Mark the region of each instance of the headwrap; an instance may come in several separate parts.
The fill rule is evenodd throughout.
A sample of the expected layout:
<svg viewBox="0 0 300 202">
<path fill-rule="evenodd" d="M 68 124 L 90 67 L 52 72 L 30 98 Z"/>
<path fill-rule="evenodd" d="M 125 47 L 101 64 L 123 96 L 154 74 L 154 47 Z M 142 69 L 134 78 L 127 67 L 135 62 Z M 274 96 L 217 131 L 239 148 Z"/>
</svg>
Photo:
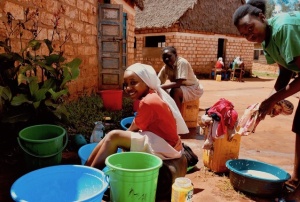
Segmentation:
<svg viewBox="0 0 300 202">
<path fill-rule="evenodd" d="M 173 115 L 176 121 L 177 129 L 177 133 L 180 134 L 185 134 L 189 132 L 189 131 L 176 104 L 172 97 L 164 90 L 162 89 L 160 85 L 161 83 L 155 71 L 152 66 L 139 63 L 135 63 L 127 68 L 126 70 L 129 70 L 135 72 L 146 84 L 149 88 L 154 90 L 160 97 L 165 103 L 167 103 L 172 112 Z"/>
</svg>

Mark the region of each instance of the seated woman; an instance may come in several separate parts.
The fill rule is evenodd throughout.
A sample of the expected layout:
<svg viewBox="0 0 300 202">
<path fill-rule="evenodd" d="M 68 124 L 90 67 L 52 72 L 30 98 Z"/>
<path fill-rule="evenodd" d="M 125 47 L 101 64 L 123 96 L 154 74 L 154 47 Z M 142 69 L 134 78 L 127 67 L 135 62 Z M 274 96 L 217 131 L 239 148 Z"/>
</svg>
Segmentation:
<svg viewBox="0 0 300 202">
<path fill-rule="evenodd" d="M 221 76 L 223 80 L 224 78 L 226 81 L 227 77 L 226 70 L 224 69 L 224 65 L 223 58 L 221 57 L 219 57 L 215 65 L 214 74 L 217 74 L 217 72 L 221 72 Z"/>
<path fill-rule="evenodd" d="M 241 60 L 240 56 L 237 56 L 234 60 L 234 65 L 235 63 L 234 68 L 242 68 L 243 70 L 244 66 L 244 62 Z"/>
<path fill-rule="evenodd" d="M 215 65 L 215 68 L 220 70 L 224 68 L 224 64 L 223 59 L 222 57 L 219 57 Z"/>
<path fill-rule="evenodd" d="M 112 130 L 101 140 L 91 154 L 86 163 L 86 165 L 102 169 L 105 167 L 105 159 L 110 155 L 116 152 L 119 147 L 129 151 L 135 151 L 151 153 L 159 157 L 163 160 L 180 158 L 182 155 L 182 145 L 181 140 L 178 134 L 187 134 L 189 131 L 174 101 L 160 86 L 160 81 L 157 76 L 155 71 L 151 66 L 143 64 L 137 63 L 128 67 L 124 73 L 124 91 L 134 100 L 140 100 L 136 116 L 127 131 L 119 130 Z"/>
<path fill-rule="evenodd" d="M 244 63 L 241 59 L 240 56 L 238 56 L 234 59 L 233 63 L 232 67 L 233 66 L 232 70 L 233 70 L 232 74 L 231 79 L 234 79 L 232 78 L 236 76 L 238 77 L 238 81 L 242 82 L 243 81 L 242 79 L 245 72 L 244 69 Z"/>
<path fill-rule="evenodd" d="M 177 106 L 180 110 L 182 103 L 192 101 L 198 99 L 202 96 L 203 92 L 203 86 L 199 82 L 190 63 L 184 58 L 177 55 L 177 51 L 175 47 L 171 46 L 168 46 L 162 49 L 162 58 L 165 65 L 163 66 L 158 74 L 158 76 L 161 82 L 161 88 L 168 91 L 173 99 L 174 99 Z M 169 82 L 165 82 L 168 80 Z"/>
</svg>

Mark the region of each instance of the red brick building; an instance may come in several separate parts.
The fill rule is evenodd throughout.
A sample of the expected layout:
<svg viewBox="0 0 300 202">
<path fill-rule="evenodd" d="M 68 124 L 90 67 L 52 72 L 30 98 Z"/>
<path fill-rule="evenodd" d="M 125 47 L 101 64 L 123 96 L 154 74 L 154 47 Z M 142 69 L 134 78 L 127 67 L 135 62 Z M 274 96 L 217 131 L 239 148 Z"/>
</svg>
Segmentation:
<svg viewBox="0 0 300 202">
<path fill-rule="evenodd" d="M 63 48 L 65 57 L 70 60 L 76 57 L 82 59 L 82 63 L 80 67 L 80 77 L 68 85 L 72 98 L 82 94 L 87 94 L 98 91 L 99 89 L 116 88 L 121 88 L 123 72 L 126 66 L 134 63 L 134 30 L 135 6 L 139 9 L 143 9 L 143 0 L 101 0 L 41 0 L 37 1 L 33 0 L 21 1 L 7 0 L 5 1 L 0 1 L 0 22 L 7 22 L 6 13 L 9 12 L 14 16 L 14 21 L 24 20 L 24 13 L 27 8 L 31 11 L 38 9 L 40 13 L 38 23 L 39 31 L 37 39 L 42 40 L 48 38 L 53 30 L 53 15 L 60 9 L 64 10 L 60 17 L 59 28 L 60 33 L 70 33 L 71 39 L 67 41 Z M 20 50 L 20 45 L 18 36 L 10 36 L 13 50 Z M 0 40 L 4 40 L 7 36 L 7 30 L 3 23 L 0 23 Z M 28 32 L 23 34 L 24 39 L 30 40 Z M 59 43 L 63 39 L 55 39 Z M 0 46 L 0 52 L 4 51 Z M 46 50 L 41 48 L 41 52 Z"/>
<path fill-rule="evenodd" d="M 158 72 L 162 66 L 161 52 L 162 46 L 176 46 L 179 55 L 187 59 L 191 64 L 196 74 L 209 74 L 218 57 L 223 57 L 226 67 L 236 56 L 240 56 L 245 63 L 245 70 L 251 72 L 253 57 L 253 51 L 254 45 L 240 36 L 232 22 L 232 16 L 234 12 L 245 1 L 237 0 L 223 0 L 213 1 L 191 0 L 180 1 L 172 0 L 167 1 L 155 0 L 144 0 L 144 10 L 136 10 L 136 24 L 135 35 L 136 33 L 135 57 L 136 61 L 152 65 Z"/>
</svg>

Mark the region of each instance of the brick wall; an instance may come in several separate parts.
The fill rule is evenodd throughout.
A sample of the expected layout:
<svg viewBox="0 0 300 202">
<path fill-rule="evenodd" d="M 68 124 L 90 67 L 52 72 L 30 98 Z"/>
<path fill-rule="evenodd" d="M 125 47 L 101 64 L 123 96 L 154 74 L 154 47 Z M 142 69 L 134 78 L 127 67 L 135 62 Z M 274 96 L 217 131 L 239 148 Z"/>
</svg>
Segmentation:
<svg viewBox="0 0 300 202">
<path fill-rule="evenodd" d="M 53 26 L 52 20 L 53 18 L 53 14 L 62 8 L 66 11 L 60 15 L 61 17 L 59 24 L 59 30 L 62 37 L 68 32 L 72 38 L 63 46 L 64 54 L 68 61 L 76 57 L 82 59 L 82 63 L 80 67 L 80 75 L 78 79 L 69 84 L 69 89 L 72 97 L 76 96 L 76 94 L 89 93 L 97 89 L 98 76 L 97 43 L 96 44 L 97 36 L 97 13 L 98 5 L 97 0 L 63 0 L 65 1 L 57 0 L 39 0 L 41 1 L 32 0 L 20 1 L 10 0 L 0 1 L 0 22 L 6 21 L 6 12 L 11 12 L 16 20 L 23 20 L 24 16 L 23 14 L 26 8 L 28 8 L 32 11 L 38 9 L 40 14 L 38 24 L 40 31 L 38 39 L 44 39 L 52 36 Z M 12 46 L 14 50 L 19 50 L 20 47 L 18 39 L 16 37 L 12 39 Z M 4 39 L 6 35 L 5 28 L 1 22 L 0 29 L 0 40 Z M 61 44 L 62 40 L 56 38 L 54 41 L 55 44 Z M 41 52 L 47 49 L 42 49 L 40 54 L 46 54 L 49 52 Z M 24 33 L 25 36 L 30 33 Z M 1 48 L 0 51 L 4 51 Z"/>
<path fill-rule="evenodd" d="M 135 62 L 134 55 L 134 40 L 135 32 L 134 34 L 135 26 L 135 22 L 134 15 L 133 15 L 128 12 L 127 15 L 128 18 L 127 22 L 127 67 Z M 125 11 L 126 13 L 126 10 Z"/>
<path fill-rule="evenodd" d="M 99 74 L 98 69 L 99 65 L 98 56 L 97 35 L 98 9 L 98 0 L 92 0 L 24 0 L 20 1 L 12 0 L 8 0 L 4 1 L 0 1 L 0 22 L 5 21 L 6 21 L 6 12 L 11 12 L 16 19 L 25 19 L 23 14 L 26 8 L 33 10 L 39 9 L 40 15 L 39 26 L 41 30 L 37 39 L 41 39 L 49 38 L 53 28 L 52 21 L 54 12 L 56 12 L 62 7 L 65 11 L 61 16 L 59 27 L 59 30 L 63 33 L 69 32 L 71 36 L 71 40 L 66 43 L 64 47 L 65 57 L 70 60 L 76 57 L 82 59 L 82 63 L 80 67 L 80 74 L 79 78 L 69 84 L 69 90 L 71 95 L 70 99 L 76 98 L 78 95 L 87 94 L 98 90 L 98 86 Z M 133 8 L 129 6 L 121 0 L 113 0 L 112 4 L 123 4 L 123 11 L 127 13 L 128 18 L 127 33 L 127 51 L 128 55 L 127 60 L 129 65 L 134 63 L 134 21 L 135 13 Z M 20 50 L 21 47 L 17 38 L 13 38 L 12 43 L 13 50 Z M 6 35 L 5 27 L 0 23 L 0 40 L 4 39 Z M 56 38 L 55 43 L 59 44 L 61 42 Z M 46 49 L 42 49 L 42 51 L 46 51 Z M 3 51 L 0 47 L 0 52 Z M 26 33 L 24 35 L 26 38 Z"/>
<path fill-rule="evenodd" d="M 226 64 L 229 64 L 236 56 L 240 56 L 241 58 L 244 62 L 246 71 L 252 72 L 253 59 L 254 49 L 254 44 L 247 41 L 243 38 L 229 38 L 228 40 L 226 52 L 227 57 L 226 58 Z"/>
<path fill-rule="evenodd" d="M 226 57 L 225 61 L 225 65 L 229 65 L 229 64 L 236 56 L 240 56 L 245 63 L 245 68 L 249 71 L 251 71 L 253 59 L 253 44 L 248 42 L 242 38 L 237 38 L 229 36 L 218 35 L 218 36 L 206 33 L 189 32 L 185 30 L 180 30 L 175 27 L 170 29 L 154 29 L 136 30 L 136 38 L 137 42 L 136 45 L 135 56 L 136 62 L 140 62 L 148 64 L 153 66 L 157 72 L 160 70 L 163 65 L 163 63 L 160 55 L 147 54 L 149 48 L 144 47 L 145 45 L 145 36 L 166 35 L 166 46 L 173 46 L 177 49 L 178 55 L 183 57 L 187 59 L 191 64 L 196 74 L 209 74 L 211 70 L 217 59 L 218 42 L 218 38 L 223 38 L 227 40 L 225 53 Z M 153 48 L 160 52 L 162 48 Z"/>
</svg>

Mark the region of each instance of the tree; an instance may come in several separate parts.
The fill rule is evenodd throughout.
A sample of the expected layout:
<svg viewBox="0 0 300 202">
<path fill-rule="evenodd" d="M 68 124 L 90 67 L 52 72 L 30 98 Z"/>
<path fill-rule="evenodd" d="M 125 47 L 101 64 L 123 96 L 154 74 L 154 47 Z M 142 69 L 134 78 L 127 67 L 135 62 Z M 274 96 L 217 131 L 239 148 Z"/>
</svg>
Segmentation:
<svg viewBox="0 0 300 202">
<path fill-rule="evenodd" d="M 277 13 L 286 12 L 295 11 L 299 11 L 300 9 L 300 2 L 297 0 L 288 0 L 290 1 L 284 0 L 267 0 L 266 3 L 266 17 L 269 18 L 277 14 Z M 276 10 L 276 6 L 278 6 L 280 7 L 280 11 Z"/>
<path fill-rule="evenodd" d="M 275 9 L 275 4 L 274 0 L 269 0 L 267 1 L 266 2 L 266 17 L 267 19 L 271 17 L 272 17 L 273 13 L 273 12 Z"/>
</svg>

